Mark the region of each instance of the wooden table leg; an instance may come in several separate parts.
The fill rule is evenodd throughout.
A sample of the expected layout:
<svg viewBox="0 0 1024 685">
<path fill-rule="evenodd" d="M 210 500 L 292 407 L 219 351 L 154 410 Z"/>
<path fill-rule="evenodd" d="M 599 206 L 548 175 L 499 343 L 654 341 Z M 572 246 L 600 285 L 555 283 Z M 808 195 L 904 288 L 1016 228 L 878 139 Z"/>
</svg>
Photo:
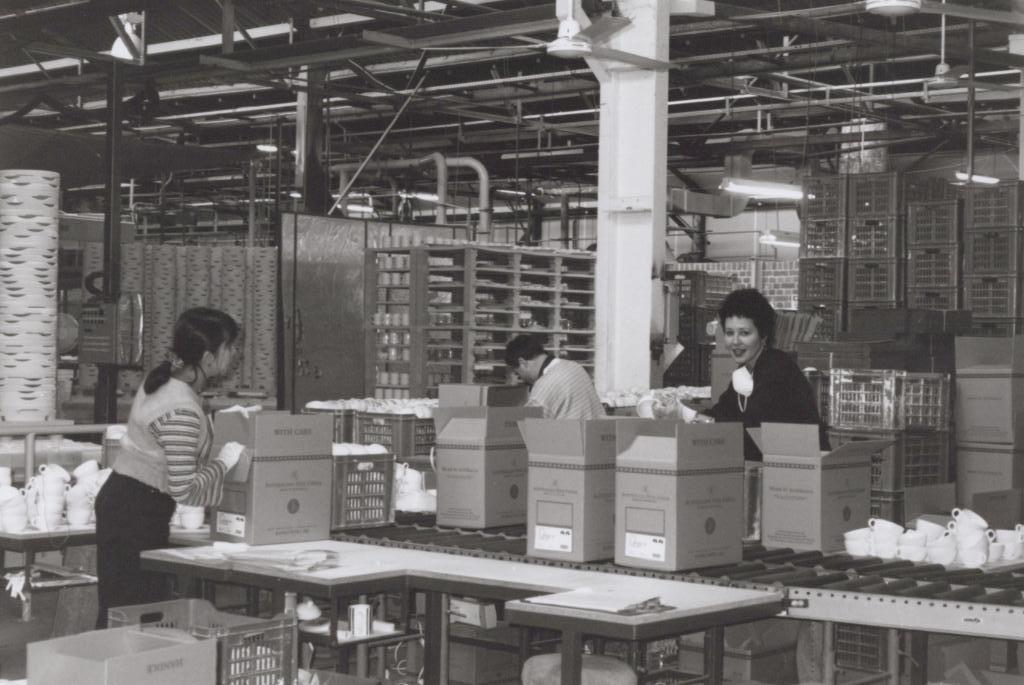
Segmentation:
<svg viewBox="0 0 1024 685">
<path fill-rule="evenodd" d="M 362 678 L 368 678 L 369 647 L 365 642 L 361 642 L 356 645 L 356 676 Z M 358 597 L 358 604 L 367 604 L 367 595 L 363 594 Z M 350 625 L 350 630 L 354 631 L 354 627 Z"/>
<path fill-rule="evenodd" d="M 561 685 L 582 685 L 582 660 L 583 638 L 582 634 L 574 630 L 563 630 L 561 642 Z"/>
<path fill-rule="evenodd" d="M 724 660 L 724 626 L 715 626 L 705 631 L 704 642 L 704 672 L 706 685 L 719 685 L 723 682 Z"/>
<path fill-rule="evenodd" d="M 444 636 L 446 632 L 448 620 L 448 595 L 436 592 L 430 591 L 426 593 L 426 607 L 423 622 L 424 639 L 425 643 L 424 652 L 424 683 L 438 683 L 447 682 L 446 658 L 442 660 L 442 655 L 446 647 Z"/>
</svg>

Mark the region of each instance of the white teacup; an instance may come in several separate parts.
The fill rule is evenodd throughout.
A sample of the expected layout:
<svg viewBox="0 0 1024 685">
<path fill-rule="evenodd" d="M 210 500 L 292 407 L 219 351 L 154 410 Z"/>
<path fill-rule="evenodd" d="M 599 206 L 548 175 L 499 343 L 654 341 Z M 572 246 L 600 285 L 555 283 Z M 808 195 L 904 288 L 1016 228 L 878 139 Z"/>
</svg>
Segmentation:
<svg viewBox="0 0 1024 685">
<path fill-rule="evenodd" d="M 967 525 L 973 527 L 985 529 L 989 527 L 987 521 L 973 510 L 967 509 L 954 508 L 951 513 L 954 520 L 960 525 Z"/>
<path fill-rule="evenodd" d="M 897 536 L 904 532 L 904 527 L 894 522 L 879 518 L 873 518 L 868 521 L 868 526 L 876 535 L 880 533 L 891 536 L 894 532 Z"/>
<path fill-rule="evenodd" d="M 28 521 L 27 513 L 7 513 L 5 512 L 0 515 L 0 527 L 4 532 L 16 534 L 21 532 L 27 527 Z"/>
<path fill-rule="evenodd" d="M 1024 552 L 1024 542 L 1018 541 L 1004 543 L 1004 549 L 1003 558 L 1007 560 L 1015 560 L 1020 558 Z"/>
<path fill-rule="evenodd" d="M 81 527 L 87 525 L 90 521 L 92 517 L 92 510 L 87 507 L 76 507 L 72 508 L 69 508 L 67 512 L 68 525 Z"/>
<path fill-rule="evenodd" d="M 24 492 L 10 485 L 0 485 L 0 507 L 9 500 L 19 495 L 19 494 L 23 495 Z"/>
<path fill-rule="evenodd" d="M 895 542 L 880 543 L 876 540 L 873 544 L 873 554 L 882 559 L 893 559 L 897 558 L 899 550 L 899 545 Z"/>
<path fill-rule="evenodd" d="M 1003 559 L 1005 551 L 1005 547 L 1004 543 L 998 542 L 991 542 L 988 547 L 988 555 L 987 560 L 991 562 Z"/>
<path fill-rule="evenodd" d="M 957 531 L 956 537 L 958 546 L 962 549 L 966 549 L 974 547 L 983 547 L 987 548 L 988 544 L 996 540 L 996 534 L 994 530 L 990 529 L 970 529 L 966 531 L 962 528 Z"/>
<path fill-rule="evenodd" d="M 984 565 L 988 560 L 988 554 L 987 549 L 972 548 L 968 550 L 962 550 L 958 552 L 959 559 L 964 566 L 968 568 L 978 568 Z"/>
<path fill-rule="evenodd" d="M 926 548 L 926 559 L 930 562 L 945 565 L 953 564 L 957 557 L 957 549 L 955 545 L 945 544 L 936 544 L 934 543 Z"/>
<path fill-rule="evenodd" d="M 915 520 L 915 528 L 916 530 L 924 533 L 928 542 L 930 542 L 942 536 L 947 529 L 946 527 L 924 519 L 919 518 Z"/>
<path fill-rule="evenodd" d="M 1018 541 L 1020 534 L 1016 529 L 995 529 L 995 541 L 1005 544 Z"/>
<path fill-rule="evenodd" d="M 867 540 L 871 538 L 873 529 L 865 527 L 851 530 L 844 533 L 844 540 Z"/>
<path fill-rule="evenodd" d="M 914 530 L 906 530 L 899 538 L 899 543 L 901 547 L 924 547 L 927 543 L 927 536 L 924 531 Z"/>
<path fill-rule="evenodd" d="M 73 471 L 73 475 L 76 481 L 79 482 L 88 477 L 94 476 L 100 470 L 98 462 L 94 459 L 90 459 L 82 462 Z"/>
<path fill-rule="evenodd" d="M 65 483 L 69 483 L 71 479 L 71 474 L 61 466 L 56 464 L 41 464 L 38 469 L 39 474 L 43 476 L 44 480 L 60 480 Z"/>
<path fill-rule="evenodd" d="M 926 547 L 922 545 L 900 545 L 898 549 L 898 554 L 899 558 L 910 561 L 917 562 L 924 561 L 928 553 L 928 551 Z"/>
<path fill-rule="evenodd" d="M 2 466 L 0 469 L 0 487 L 8 486 L 12 486 L 12 474 L 11 467 L 7 466 Z"/>
<path fill-rule="evenodd" d="M 871 543 L 869 538 L 849 538 L 844 541 L 845 550 L 849 554 L 855 556 L 869 556 L 871 553 Z"/>
<path fill-rule="evenodd" d="M 191 531 L 199 528 L 203 525 L 205 516 L 205 509 L 201 507 L 182 505 L 178 505 L 178 509 L 181 527 Z"/>
</svg>

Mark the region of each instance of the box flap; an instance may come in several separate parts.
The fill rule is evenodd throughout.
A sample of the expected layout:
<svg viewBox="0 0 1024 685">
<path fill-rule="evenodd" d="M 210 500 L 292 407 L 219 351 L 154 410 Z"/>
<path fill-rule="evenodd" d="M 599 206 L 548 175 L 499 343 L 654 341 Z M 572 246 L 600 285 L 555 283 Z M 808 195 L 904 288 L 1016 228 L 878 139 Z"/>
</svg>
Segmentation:
<svg viewBox="0 0 1024 685">
<path fill-rule="evenodd" d="M 956 505 L 956 482 L 908 487 L 905 490 L 905 516 L 908 521 L 923 515 L 941 514 L 943 519 L 940 525 L 945 525 L 945 519 L 949 518 L 948 514 Z"/>
<path fill-rule="evenodd" d="M 823 461 L 828 462 L 850 461 L 864 458 L 868 458 L 872 455 L 880 452 L 893 444 L 896 440 L 882 439 L 858 441 L 857 440 L 849 442 L 822 456 Z"/>
<path fill-rule="evenodd" d="M 966 372 L 972 374 L 989 374 L 1024 373 L 1024 337 L 1019 336 L 1009 338 L 987 337 L 955 337 L 955 360 L 957 373 Z"/>
<path fill-rule="evenodd" d="M 764 455 L 781 456 L 809 457 L 819 459 L 822 455 L 820 445 L 819 426 L 812 424 L 761 423 L 761 450 Z"/>
<path fill-rule="evenodd" d="M 248 416 L 235 412 L 218 412 L 214 418 L 214 434 L 213 455 L 228 441 L 236 441 L 250 448 L 250 459 L 257 461 L 264 457 L 327 456 L 331 454 L 331 444 L 333 433 L 333 416 L 327 413 L 295 414 L 285 411 L 263 411 Z"/>
<path fill-rule="evenodd" d="M 505 442 L 522 444 L 522 437 L 519 430 L 518 421 L 527 418 L 540 418 L 543 414 L 542 407 L 452 407 L 435 410 L 436 441 L 439 448 L 446 443 L 484 443 Z"/>
<path fill-rule="evenodd" d="M 1023 491 L 1019 489 L 1010 489 L 997 491 L 975 493 L 969 506 L 986 520 L 991 528 L 998 529 L 1012 529 L 1021 520 L 1022 500 Z"/>
<path fill-rule="evenodd" d="M 742 424 L 734 423 L 690 424 L 677 420 L 621 419 L 616 422 L 617 429 L 616 433 L 617 465 L 678 469 L 723 468 L 743 468 Z"/>
<path fill-rule="evenodd" d="M 751 428 L 746 428 L 746 432 L 754 443 L 758 450 L 764 453 L 764 449 L 761 428 L 759 427 L 753 427 Z"/>
<path fill-rule="evenodd" d="M 528 418 L 519 422 L 519 427 L 531 459 L 537 458 L 563 460 L 587 465 L 614 464 L 616 455 L 616 421 L 609 419 L 597 419 L 593 420 L 571 419 L 564 420 Z"/>
<path fill-rule="evenodd" d="M 443 408 L 456 407 L 488 406 L 495 407 L 508 407 L 521 406 L 527 401 L 529 393 L 528 387 L 524 385 L 449 384 L 440 384 L 438 390 L 438 398 L 439 406 Z"/>
</svg>

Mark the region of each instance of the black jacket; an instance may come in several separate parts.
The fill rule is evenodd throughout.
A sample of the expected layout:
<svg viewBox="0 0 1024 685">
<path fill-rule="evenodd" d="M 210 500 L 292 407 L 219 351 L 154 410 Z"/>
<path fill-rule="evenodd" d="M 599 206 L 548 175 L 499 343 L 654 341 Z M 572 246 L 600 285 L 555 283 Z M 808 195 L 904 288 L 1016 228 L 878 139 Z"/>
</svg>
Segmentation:
<svg viewBox="0 0 1024 685">
<path fill-rule="evenodd" d="M 806 423 L 819 425 L 821 449 L 829 449 L 828 437 L 819 415 L 818 406 L 811 386 L 793 359 L 787 353 L 768 347 L 760 354 L 753 369 L 754 389 L 751 395 L 747 398 L 745 411 L 741 411 L 736 393 L 731 382 L 718 401 L 707 413 L 719 422 L 742 422 L 745 428 L 759 427 L 763 423 Z M 744 443 L 744 456 L 746 460 L 761 461 L 762 455 L 750 437 L 745 434 Z"/>
</svg>

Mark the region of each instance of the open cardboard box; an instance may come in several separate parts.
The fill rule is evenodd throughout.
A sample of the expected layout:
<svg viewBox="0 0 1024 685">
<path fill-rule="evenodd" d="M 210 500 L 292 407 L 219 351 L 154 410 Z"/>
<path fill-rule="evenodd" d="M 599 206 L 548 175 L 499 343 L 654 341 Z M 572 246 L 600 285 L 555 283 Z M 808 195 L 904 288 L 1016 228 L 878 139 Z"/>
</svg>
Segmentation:
<svg viewBox="0 0 1024 685">
<path fill-rule="evenodd" d="M 527 554 L 531 556 L 582 562 L 609 559 L 614 556 L 615 461 L 616 457 L 616 419 L 562 420 L 529 418 L 518 423 L 526 446 L 529 458 L 527 511 L 528 538 Z"/>
<path fill-rule="evenodd" d="M 799 550 L 835 551 L 844 549 L 843 532 L 865 525 L 870 517 L 871 471 L 871 455 L 892 444 L 891 440 L 853 441 L 831 451 L 821 451 L 818 426 L 813 424 L 786 424 L 764 423 L 759 432 L 752 431 L 751 435 L 764 455 L 763 479 L 762 539 L 765 547 L 787 547 Z"/>
<path fill-rule="evenodd" d="M 527 385 L 495 385 L 473 384 L 440 384 L 438 390 L 438 402 L 440 407 L 468 407 L 479 406 L 502 407 L 511 407 L 524 405 L 528 398 L 529 393 Z"/>
<path fill-rule="evenodd" d="M 217 685 L 217 640 L 196 640 L 184 633 L 179 637 L 142 631 L 135 626 L 94 631 L 32 643 L 27 646 L 27 682 L 42 684 L 74 683 L 78 685 L 179 685 Z"/>
</svg>

